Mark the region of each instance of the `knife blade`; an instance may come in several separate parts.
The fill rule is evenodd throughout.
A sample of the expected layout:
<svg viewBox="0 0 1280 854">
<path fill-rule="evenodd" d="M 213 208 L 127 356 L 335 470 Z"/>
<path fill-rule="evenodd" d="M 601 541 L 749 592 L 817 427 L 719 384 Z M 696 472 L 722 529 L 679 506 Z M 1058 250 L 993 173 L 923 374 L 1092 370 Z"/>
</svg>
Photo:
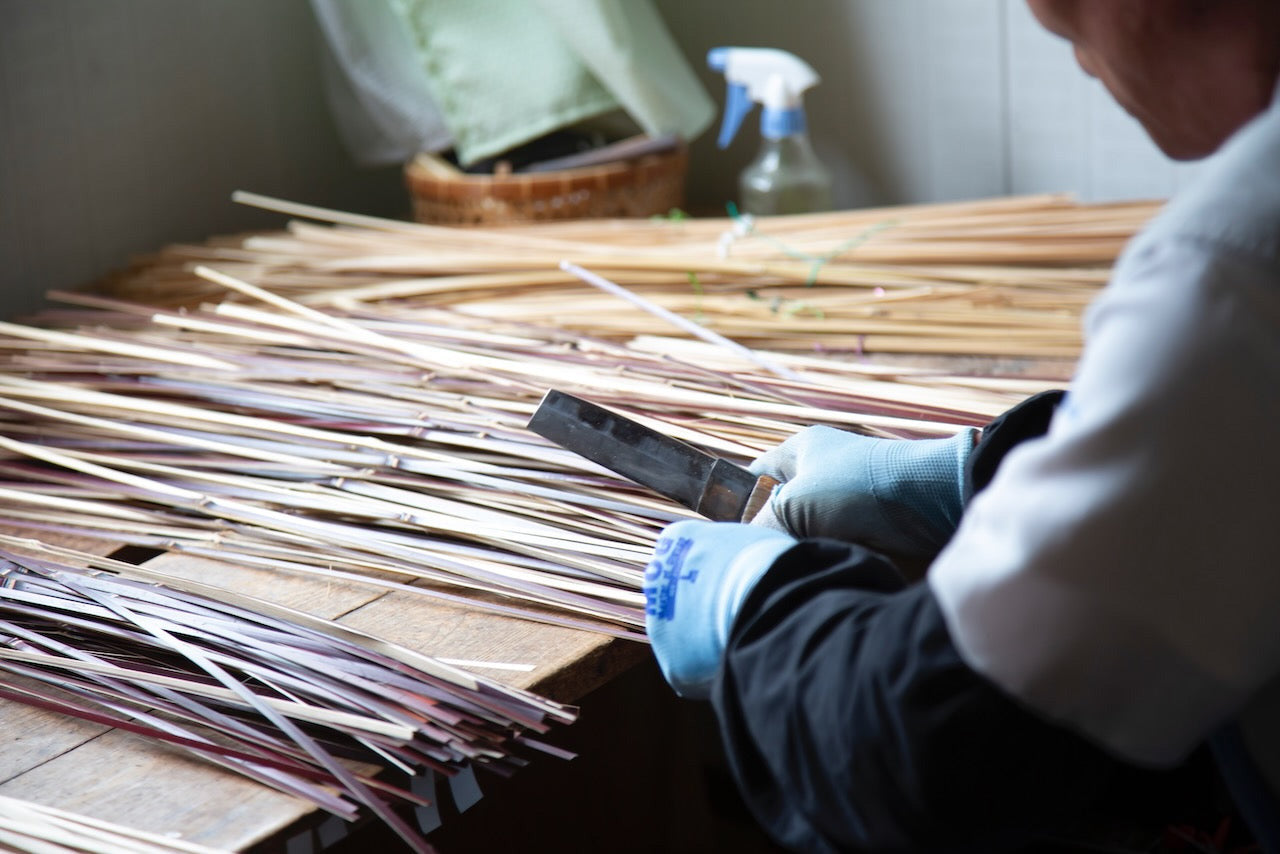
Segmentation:
<svg viewBox="0 0 1280 854">
<path fill-rule="evenodd" d="M 685 506 L 714 521 L 749 521 L 767 500 L 777 481 L 767 476 L 758 477 L 746 469 L 593 403 L 553 388 L 547 392 L 528 424 L 530 430 L 575 453 Z"/>
</svg>

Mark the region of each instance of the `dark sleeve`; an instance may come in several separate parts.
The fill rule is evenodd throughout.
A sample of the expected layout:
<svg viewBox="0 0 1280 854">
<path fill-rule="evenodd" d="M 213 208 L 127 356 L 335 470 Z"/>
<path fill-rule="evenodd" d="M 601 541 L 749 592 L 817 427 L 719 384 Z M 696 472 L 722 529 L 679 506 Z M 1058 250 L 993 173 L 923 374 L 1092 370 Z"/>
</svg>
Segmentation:
<svg viewBox="0 0 1280 854">
<path fill-rule="evenodd" d="M 966 464 L 964 492 L 965 503 L 989 484 L 1005 455 L 1019 443 L 1042 435 L 1047 431 L 1054 411 L 1066 394 L 1060 390 L 1051 390 L 1032 396 L 995 419 L 983 429 L 980 440 Z"/>
<path fill-rule="evenodd" d="M 858 546 L 829 540 L 806 540 L 784 553 L 753 590 L 736 619 L 713 695 L 731 767 L 746 801 L 765 828 L 781 844 L 802 851 L 855 850 L 878 851 L 991 850 L 1020 841 L 1079 811 L 1118 764 L 1082 739 L 1030 713 L 966 665 L 958 655 L 928 584 L 905 586 L 887 558 Z M 1014 431 L 1053 402 L 1027 403 L 984 431 L 982 444 L 998 440 L 1012 448 Z"/>
</svg>

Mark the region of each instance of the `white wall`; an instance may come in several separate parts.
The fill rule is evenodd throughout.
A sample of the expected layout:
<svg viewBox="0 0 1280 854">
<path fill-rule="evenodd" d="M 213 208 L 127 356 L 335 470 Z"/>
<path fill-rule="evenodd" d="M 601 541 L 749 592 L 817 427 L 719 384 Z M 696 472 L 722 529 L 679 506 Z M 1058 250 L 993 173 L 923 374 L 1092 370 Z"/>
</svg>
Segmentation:
<svg viewBox="0 0 1280 854">
<path fill-rule="evenodd" d="M 369 173 L 355 168 L 339 144 L 322 97 L 318 36 L 305 0 L 0 0 L 0 318 L 38 306 L 45 289 L 75 287 L 124 264 L 132 254 L 149 251 L 170 242 L 277 224 L 282 220 L 230 204 L 230 192 L 242 189 L 371 212 L 400 213 L 407 205 L 397 172 Z"/>
<path fill-rule="evenodd" d="M 693 63 L 703 69 L 708 48 L 722 44 L 780 47 L 807 59 L 824 78 L 806 100 L 815 147 L 836 173 L 838 205 L 962 199 L 1011 193 L 1072 192 L 1089 201 L 1169 196 L 1196 167 L 1168 162 L 1099 84 L 1079 71 L 1067 43 L 1044 32 L 1018 0 L 740 0 L 657 0 L 666 20 Z M 756 144 L 744 130 L 727 153 L 718 153 L 709 133 L 693 150 L 701 168 L 693 178 L 693 203 L 719 207 Z M 718 99 L 723 100 L 724 82 L 704 70 L 704 80 Z"/>
</svg>

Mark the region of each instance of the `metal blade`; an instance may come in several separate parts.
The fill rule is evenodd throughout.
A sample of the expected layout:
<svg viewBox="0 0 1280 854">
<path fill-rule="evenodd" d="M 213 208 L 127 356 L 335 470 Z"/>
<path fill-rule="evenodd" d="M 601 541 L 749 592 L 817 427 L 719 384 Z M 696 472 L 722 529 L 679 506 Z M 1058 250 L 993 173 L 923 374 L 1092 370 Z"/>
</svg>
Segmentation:
<svg viewBox="0 0 1280 854">
<path fill-rule="evenodd" d="M 548 391 L 528 425 L 532 431 L 586 458 L 716 521 L 740 521 L 758 479 L 746 469 L 718 458 L 590 402 L 553 389 Z"/>
</svg>

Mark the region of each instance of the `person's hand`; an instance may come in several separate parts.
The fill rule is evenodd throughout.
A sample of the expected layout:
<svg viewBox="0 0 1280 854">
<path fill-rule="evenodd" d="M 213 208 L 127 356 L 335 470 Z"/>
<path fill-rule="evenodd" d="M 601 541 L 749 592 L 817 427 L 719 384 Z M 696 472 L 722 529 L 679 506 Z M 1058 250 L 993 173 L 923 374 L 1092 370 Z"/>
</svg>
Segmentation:
<svg viewBox="0 0 1280 854">
<path fill-rule="evenodd" d="M 910 440 L 872 438 L 824 426 L 814 426 L 801 431 L 753 462 L 749 468 L 755 475 L 768 475 L 782 482 L 751 523 L 802 537 L 826 537 L 852 542 L 895 555 L 916 558 L 936 554 L 955 531 L 963 508 L 964 465 L 974 446 L 977 431 L 970 427 L 946 439 Z"/>
<path fill-rule="evenodd" d="M 796 543 L 792 537 L 777 531 L 745 524 L 682 520 L 669 525 L 659 536 L 652 559 L 645 572 L 646 626 L 653 650 L 665 678 L 680 696 L 706 700 L 723 654 L 732 622 L 750 590 L 780 554 Z"/>
</svg>

